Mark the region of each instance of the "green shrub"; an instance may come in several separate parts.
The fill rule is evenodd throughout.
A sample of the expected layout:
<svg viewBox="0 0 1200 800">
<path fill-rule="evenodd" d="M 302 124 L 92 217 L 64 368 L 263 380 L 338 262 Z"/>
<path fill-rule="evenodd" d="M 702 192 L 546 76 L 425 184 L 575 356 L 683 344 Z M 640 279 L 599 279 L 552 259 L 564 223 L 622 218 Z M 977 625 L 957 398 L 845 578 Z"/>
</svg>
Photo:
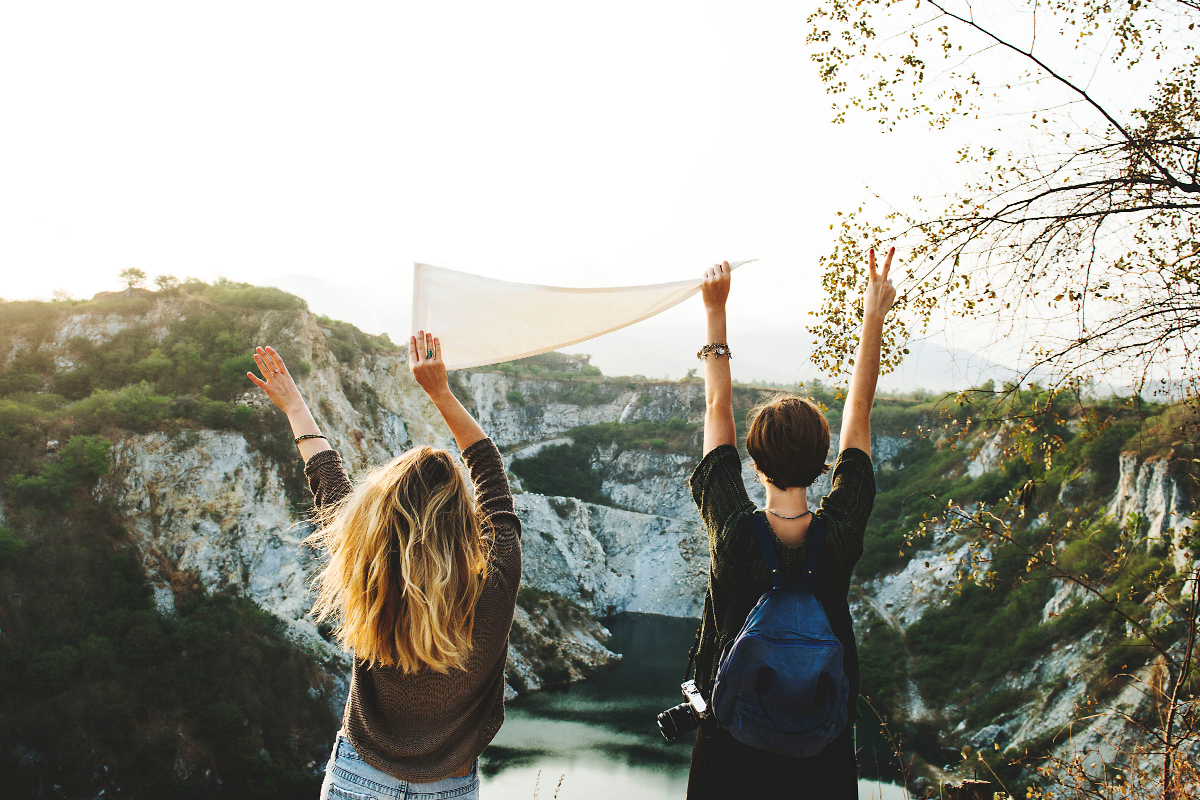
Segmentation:
<svg viewBox="0 0 1200 800">
<path fill-rule="evenodd" d="M 228 358 L 222 361 L 219 367 L 219 374 L 225 380 L 231 383 L 246 381 L 246 373 L 258 370 L 252 355 L 247 354 Z"/>
<path fill-rule="evenodd" d="M 95 795 L 97 775 L 104 775 L 102 787 L 117 785 L 130 797 L 220 798 L 316 796 L 321 778 L 307 764 L 323 759 L 338 722 L 325 700 L 311 691 L 313 676 L 322 674 L 315 661 L 284 641 L 273 618 L 246 600 L 191 590 L 178 594 L 174 618 L 156 615 L 136 556 L 130 548 L 111 554 L 116 532 L 104 514 L 75 523 L 70 516 L 55 519 L 53 536 L 43 536 L 36 553 L 15 556 L 20 563 L 4 568 L 5 589 L 40 599 L 10 607 L 0 666 L 0 764 L 7 792 L 33 797 L 50 776 L 73 796 Z M 18 742 L 43 754 L 36 763 L 19 762 L 13 754 Z M 173 773 L 180 755 L 197 769 L 187 782 L 179 782 Z"/>
<path fill-rule="evenodd" d="M 1126 447 L 1127 441 L 1138 433 L 1139 425 L 1132 422 L 1117 422 L 1104 429 L 1082 447 L 1082 455 L 1085 464 L 1099 476 L 1102 483 L 1106 485 L 1115 481 L 1119 468 L 1119 455 Z"/>
<path fill-rule="evenodd" d="M 16 356 L 7 370 L 0 374 L 0 395 L 8 395 L 21 392 L 37 392 L 41 390 L 48 376 L 53 374 L 53 365 L 46 353 L 25 353 Z"/>
<path fill-rule="evenodd" d="M 603 423 L 571 429 L 567 433 L 575 442 L 591 449 L 603 448 L 615 445 L 620 449 L 645 449 L 653 447 L 688 453 L 695 452 L 702 427 L 689 423 L 683 419 L 675 417 L 663 422 L 648 420 L 639 420 L 629 423 Z"/>
<path fill-rule="evenodd" d="M 79 487 L 89 485 L 108 471 L 110 464 L 110 443 L 99 436 L 74 436 L 62 449 L 60 459 L 43 464 L 39 472 L 31 475 L 11 475 L 6 484 L 6 488 L 18 502 L 40 508 L 49 509 L 67 500 Z"/>
<path fill-rule="evenodd" d="M 986 504 L 993 505 L 1005 498 L 1013 486 L 1005 471 L 996 470 L 982 475 L 966 488 L 966 492 L 961 499 L 966 500 L 977 500 Z"/>
<path fill-rule="evenodd" d="M 290 311 L 305 308 L 306 304 L 302 299 L 275 287 L 261 287 L 248 284 L 220 280 L 203 290 L 204 297 L 215 305 L 264 310 Z"/>
<path fill-rule="evenodd" d="M 110 426 L 139 431 L 148 430 L 165 417 L 172 406 L 171 398 L 157 395 L 149 383 L 143 381 L 114 391 L 98 389 L 88 398 L 73 405 L 70 410 L 88 429 L 97 430 Z"/>
<path fill-rule="evenodd" d="M 38 410 L 30 405 L 16 401 L 10 398 L 0 398 L 0 436 L 8 439 L 34 426 L 39 416 Z"/>
<path fill-rule="evenodd" d="M 349 323 L 334 320 L 321 315 L 318 319 L 326 334 L 326 344 L 339 362 L 349 364 L 357 363 L 363 356 L 392 351 L 394 347 L 386 337 L 367 334 Z"/>
<path fill-rule="evenodd" d="M 1049 595 L 1049 587 L 1043 582 L 1011 586 L 1011 581 L 1025 566 L 1019 558 L 1010 557 L 994 562 L 993 566 L 1001 573 L 999 585 L 993 589 L 969 583 L 949 604 L 932 608 L 906 631 L 906 642 L 913 657 L 913 676 L 925 697 L 936 702 L 944 702 L 972 692 L 1032 659 L 1053 641 L 1055 626 L 1041 624 L 1041 611 Z"/>
<path fill-rule="evenodd" d="M 236 429 L 245 429 L 254 421 L 255 415 L 253 409 L 245 405 L 236 405 L 233 409 L 231 417 L 231 425 Z"/>
<path fill-rule="evenodd" d="M 527 490 L 545 495 L 574 497 L 588 502 L 603 503 L 607 501 L 602 489 L 602 480 L 591 464 L 592 448 L 578 442 L 568 445 L 558 445 L 544 448 L 530 458 L 516 459 L 511 464 L 511 471 L 519 477 Z"/>
<path fill-rule="evenodd" d="M 73 677 L 80 660 L 80 652 L 69 644 L 40 653 L 30 659 L 25 670 L 23 681 L 28 685 L 44 691 L 52 691 L 64 689 Z"/>
<path fill-rule="evenodd" d="M 521 391 L 517 389 L 512 389 L 505 395 L 508 402 L 518 405 L 525 405 L 525 399 Z"/>
<path fill-rule="evenodd" d="M 860 634 L 861 638 L 858 647 L 862 693 L 870 697 L 879 711 L 894 709 L 897 702 L 904 694 L 907 681 L 907 655 L 901 635 L 884 621 L 875 617 Z"/>
<path fill-rule="evenodd" d="M 872 430 L 877 433 L 886 433 L 899 434 L 913 431 L 923 422 L 923 415 L 912 406 L 903 406 L 882 400 L 878 400 L 871 411 L 871 420 Z"/>
<path fill-rule="evenodd" d="M 153 309 L 155 300 L 150 292 L 137 293 L 127 296 L 123 293 L 111 292 L 99 293 L 91 300 L 78 303 L 72 307 L 72 312 L 77 313 L 113 314 L 128 316 L 142 316 L 148 313 Z"/>
<path fill-rule="evenodd" d="M 153 382 L 158 380 L 165 374 L 169 374 L 174 371 L 174 362 L 163 353 L 161 349 L 156 347 L 151 350 L 150 354 L 137 363 L 133 370 L 140 380 Z"/>
<path fill-rule="evenodd" d="M 83 369 L 77 369 L 66 372 L 57 373 L 54 377 L 51 384 L 54 392 L 70 400 L 82 400 L 91 394 L 93 389 L 90 371 Z"/>
<path fill-rule="evenodd" d="M 4 566 L 7 561 L 21 553 L 28 545 L 23 539 L 19 538 L 11 528 L 5 525 L 0 525 L 0 569 Z"/>
<path fill-rule="evenodd" d="M 1009 718 L 1036 696 L 1035 692 L 1029 690 L 1009 689 L 996 690 L 973 702 L 968 709 L 966 717 L 969 726 L 975 728 Z"/>
</svg>

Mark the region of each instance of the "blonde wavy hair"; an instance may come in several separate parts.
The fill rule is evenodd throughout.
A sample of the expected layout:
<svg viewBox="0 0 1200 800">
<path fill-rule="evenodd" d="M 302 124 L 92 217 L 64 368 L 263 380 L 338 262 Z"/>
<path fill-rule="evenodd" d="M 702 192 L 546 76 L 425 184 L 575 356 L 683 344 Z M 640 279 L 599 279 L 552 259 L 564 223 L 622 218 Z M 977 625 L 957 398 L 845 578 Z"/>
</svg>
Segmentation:
<svg viewBox="0 0 1200 800">
<path fill-rule="evenodd" d="M 481 527 L 476 504 L 450 453 L 422 445 L 371 471 L 342 502 L 317 513 L 317 530 L 306 542 L 326 552 L 327 562 L 314 580 L 318 595 L 312 613 L 317 621 L 336 619 L 335 635 L 358 659 L 412 673 L 425 668 L 441 673 L 463 668 L 470 651 L 476 604 L 487 575 L 489 542 Z"/>
</svg>

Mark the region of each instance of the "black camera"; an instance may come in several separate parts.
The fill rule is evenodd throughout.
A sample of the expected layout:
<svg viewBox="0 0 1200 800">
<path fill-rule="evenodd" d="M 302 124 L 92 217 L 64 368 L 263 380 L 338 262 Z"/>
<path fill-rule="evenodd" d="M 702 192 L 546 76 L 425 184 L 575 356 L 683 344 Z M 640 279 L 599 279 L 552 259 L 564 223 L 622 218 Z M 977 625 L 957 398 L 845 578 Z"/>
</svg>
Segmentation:
<svg viewBox="0 0 1200 800">
<path fill-rule="evenodd" d="M 707 731 L 716 729 L 716 721 L 710 706 L 697 686 L 694 680 L 687 680 L 681 686 L 681 692 L 686 701 L 657 715 L 657 722 L 660 732 L 667 741 L 673 741 L 700 727 Z"/>
</svg>

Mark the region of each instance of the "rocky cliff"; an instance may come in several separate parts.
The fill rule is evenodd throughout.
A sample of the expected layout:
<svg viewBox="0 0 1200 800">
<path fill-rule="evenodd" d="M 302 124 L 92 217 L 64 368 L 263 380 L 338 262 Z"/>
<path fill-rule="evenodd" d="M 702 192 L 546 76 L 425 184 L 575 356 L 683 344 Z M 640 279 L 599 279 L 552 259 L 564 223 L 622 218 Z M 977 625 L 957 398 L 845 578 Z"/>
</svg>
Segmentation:
<svg viewBox="0 0 1200 800">
<path fill-rule="evenodd" d="M 341 674 L 347 662 L 347 655 L 328 643 L 307 615 L 311 602 L 308 585 L 319 557 L 301 543 L 310 530 L 303 512 L 304 493 L 287 484 L 300 462 L 293 452 L 264 451 L 261 440 L 235 432 L 182 427 L 172 432 L 114 432 L 113 468 L 94 489 L 95 496 L 115 507 L 136 544 L 161 612 L 171 614 L 175 588 L 195 576 L 206 589 L 245 596 L 286 623 L 291 638 Z M 306 310 L 267 313 L 259 321 L 254 341 L 286 343 L 298 383 L 323 431 L 342 455 L 353 476 L 419 443 L 455 450 L 452 437 L 408 370 L 404 351 L 364 356 L 349 362 L 338 360 L 328 345 L 331 331 Z M 511 683 L 536 689 L 548 680 L 575 679 L 619 657 L 602 646 L 608 632 L 588 615 L 561 615 L 552 620 L 523 608 L 518 616 L 509 668 Z M 64 374 L 73 371 L 79 338 L 100 345 L 134 328 L 161 344 L 175 322 L 195 311 L 168 298 L 154 303 L 146 314 L 70 314 L 60 321 L 53 337 L 38 347 Z M 493 412 L 485 417 L 501 444 L 511 441 L 522 425 L 517 418 Z M 238 403 L 284 427 L 285 419 L 256 391 L 247 391 Z M 555 410 L 541 424 L 549 431 L 590 416 Z M 473 376 L 472 387 L 485 397 L 488 391 L 507 391 L 499 376 Z M 535 533 L 529 568 L 537 572 L 543 538 Z M 9 360 L 28 345 L 18 337 L 8 353 Z M 547 657 L 548 642 L 554 642 L 562 657 Z M 603 596 L 624 607 L 624 598 L 610 593 Z"/>
<path fill-rule="evenodd" d="M 306 616 L 311 603 L 307 586 L 318 557 L 300 543 L 310 531 L 287 484 L 288 454 L 265 453 L 252 438 L 233 432 L 185 428 L 174 432 L 122 433 L 114 444 L 112 470 L 95 489 L 96 495 L 115 504 L 137 544 L 163 613 L 172 610 L 172 582 L 194 573 L 207 588 L 245 595 L 285 622 L 295 640 L 327 660 L 341 657 Z M 686 484 L 698 454 L 609 447 L 596 450 L 594 463 L 612 505 L 588 503 L 573 498 L 520 494 L 516 499 L 524 524 L 524 583 L 579 602 L 598 616 L 626 611 L 698 617 L 708 570 L 707 541 Z M 255 340 L 287 342 L 291 357 L 310 366 L 296 378 L 320 426 L 354 472 L 360 472 L 417 443 L 455 449 L 449 431 L 408 372 L 405 352 L 367 355 L 348 364 L 338 360 L 328 346 L 329 329 L 303 310 L 265 315 Z M 697 383 L 613 381 L 596 384 L 598 390 L 581 402 L 570 395 L 579 388 L 569 380 L 510 376 L 498 372 L 464 371 L 455 375 L 455 385 L 509 461 L 570 440 L 563 435 L 580 426 L 678 419 L 699 423 L 703 388 Z M 144 316 L 79 314 L 66 317 L 51 341 L 42 346 L 65 372 L 74 368 L 70 344 L 77 336 L 99 344 L 135 326 L 147 326 L 154 341 L 161 341 L 186 310 L 167 299 Z M 247 391 L 238 402 L 283 427 L 283 417 L 256 391 Z M 540 686 L 518 644 L 510 670 L 525 686 Z M 881 464 L 904 444 L 899 437 L 877 438 Z M 578 634 L 599 644 L 605 637 L 599 623 L 580 624 Z M 747 458 L 744 473 L 753 499 L 762 502 L 762 492 Z M 587 660 L 594 667 L 618 656 L 592 647 Z M 546 635 L 527 612 L 519 620 L 531 637 Z M 812 488 L 817 497 L 829 491 L 827 476 Z M 583 675 L 578 658 L 572 676 Z"/>
</svg>

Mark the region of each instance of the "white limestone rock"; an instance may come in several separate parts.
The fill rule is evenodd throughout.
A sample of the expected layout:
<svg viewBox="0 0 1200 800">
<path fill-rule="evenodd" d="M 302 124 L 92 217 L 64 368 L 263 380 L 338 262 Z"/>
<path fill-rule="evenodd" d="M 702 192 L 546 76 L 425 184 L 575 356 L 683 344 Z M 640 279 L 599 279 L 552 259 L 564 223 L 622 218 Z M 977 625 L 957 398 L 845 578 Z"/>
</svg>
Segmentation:
<svg viewBox="0 0 1200 800">
<path fill-rule="evenodd" d="M 880 576 L 864 585 L 865 597 L 877 613 L 892 625 L 902 630 L 914 625 L 929 609 L 947 602 L 957 586 L 960 573 L 969 573 L 971 569 L 972 547 L 960 537 L 950 537 L 939 545 L 936 538 L 934 547 L 916 551 L 902 570 L 894 574 Z M 987 560 L 991 552 L 985 548 L 976 556 Z"/>
<path fill-rule="evenodd" d="M 99 495 L 115 504 L 136 544 L 160 609 L 168 613 L 172 608 L 170 584 L 191 572 L 211 591 L 231 591 L 249 598 L 287 623 L 291 636 L 322 657 L 335 657 L 337 652 L 322 639 L 306 615 L 312 604 L 306 584 L 314 557 L 300 542 L 309 532 L 292 513 L 277 463 L 256 451 L 238 434 L 205 430 L 169 436 L 161 433 L 125 437 L 113 447 L 113 467 L 96 488 Z"/>
<path fill-rule="evenodd" d="M 1152 456 L 1141 463 L 1137 452 L 1123 452 L 1120 457 L 1120 469 L 1117 488 L 1108 507 L 1108 512 L 1119 524 L 1124 524 L 1131 514 L 1139 514 L 1148 524 L 1147 540 L 1166 542 L 1171 549 L 1174 564 L 1178 573 L 1194 571 L 1196 554 L 1189 552 L 1185 541 L 1189 530 L 1195 530 L 1200 523 L 1183 481 L 1168 459 Z M 1193 588 L 1190 584 L 1185 588 L 1189 597 Z"/>
<path fill-rule="evenodd" d="M 967 468 L 967 474 L 972 478 L 979 478 L 984 474 L 997 469 L 1001 462 L 1004 439 L 1003 434 L 998 433 L 983 442 L 977 451 L 973 453 Z"/>
<path fill-rule="evenodd" d="M 696 618 L 701 612 L 708 571 L 708 544 L 706 534 L 699 523 L 599 506 L 572 499 L 528 494 L 515 497 L 517 512 L 523 523 L 523 583 L 575 599 L 601 617 L 626 611 Z"/>
<path fill-rule="evenodd" d="M 1075 606 L 1083 604 L 1089 599 L 1089 593 L 1078 584 L 1071 581 L 1065 581 L 1053 578 L 1053 584 L 1057 587 L 1054 594 L 1043 607 L 1042 618 L 1043 623 L 1049 622 L 1051 619 L 1062 615 Z"/>
</svg>

